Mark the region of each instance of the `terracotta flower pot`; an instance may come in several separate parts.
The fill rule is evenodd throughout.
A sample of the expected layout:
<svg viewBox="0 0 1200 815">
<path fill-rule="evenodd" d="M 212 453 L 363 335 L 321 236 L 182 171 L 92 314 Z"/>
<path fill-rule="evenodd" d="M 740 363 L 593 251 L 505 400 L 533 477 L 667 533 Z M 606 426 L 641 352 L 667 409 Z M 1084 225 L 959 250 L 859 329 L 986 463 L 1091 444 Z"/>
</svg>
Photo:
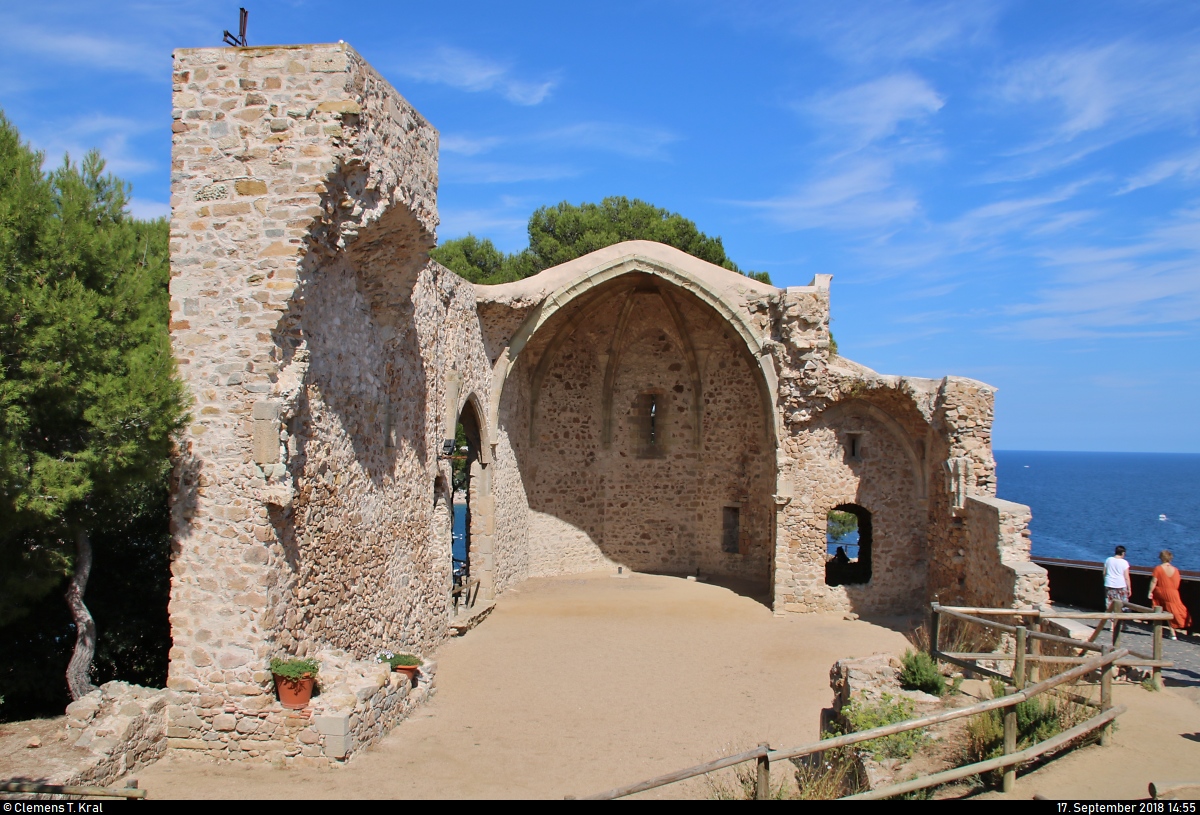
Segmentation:
<svg viewBox="0 0 1200 815">
<path fill-rule="evenodd" d="M 415 685 L 415 675 L 421 666 L 414 665 L 410 666 L 398 665 L 394 667 L 394 671 L 403 673 L 407 676 L 411 684 Z"/>
<path fill-rule="evenodd" d="M 275 685 L 280 703 L 284 708 L 296 710 L 304 709 L 309 704 L 313 691 L 315 680 L 312 676 L 307 676 L 297 680 L 288 679 L 277 674 L 273 674 Z"/>
</svg>

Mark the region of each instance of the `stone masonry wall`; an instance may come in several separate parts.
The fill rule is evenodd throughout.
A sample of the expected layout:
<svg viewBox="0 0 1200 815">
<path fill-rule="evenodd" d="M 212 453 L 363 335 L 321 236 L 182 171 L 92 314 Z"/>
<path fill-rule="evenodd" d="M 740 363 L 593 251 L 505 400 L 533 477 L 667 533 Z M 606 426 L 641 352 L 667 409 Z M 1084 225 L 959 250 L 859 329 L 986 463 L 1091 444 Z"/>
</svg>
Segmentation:
<svg viewBox="0 0 1200 815">
<path fill-rule="evenodd" d="M 546 328 L 546 341 L 523 353 L 519 379 L 541 378 L 535 414 L 521 422 L 534 424 L 518 449 L 534 521 L 528 540 L 534 573 L 553 574 L 617 563 L 633 570 L 724 575 L 747 578 L 766 586 L 770 564 L 773 461 L 764 426 L 768 420 L 751 365 L 711 311 L 682 293 L 663 293 L 653 288 L 637 288 L 618 280 L 588 305 L 583 315 Z M 731 506 L 740 516 L 736 552 L 723 551 L 723 513 Z M 645 448 L 648 430 L 647 393 L 656 400 L 654 449 Z M 671 318 L 664 296 L 678 309 L 680 325 Z M 605 422 L 611 439 L 604 444 Z"/>
<path fill-rule="evenodd" d="M 275 654 L 340 654 L 341 669 L 322 672 L 322 684 L 341 674 L 370 671 L 372 654 L 387 647 L 429 653 L 447 634 L 450 569 L 449 539 L 434 532 L 434 480 L 450 471 L 436 456 L 445 428 L 446 375 L 453 370 L 464 394 L 476 391 L 486 401 L 491 378 L 479 331 L 472 287 L 426 258 L 436 225 L 437 133 L 347 45 L 199 50 L 176 52 L 172 204 L 172 336 L 180 371 L 196 402 L 176 470 L 170 687 L 179 694 L 170 710 L 173 745 L 235 758 L 250 753 L 333 759 L 325 736 L 367 744 L 412 705 L 390 677 L 362 698 L 326 696 L 322 715 L 360 723 L 305 743 L 297 716 L 277 709 L 266 664 Z M 235 749 L 241 741 L 279 742 L 280 748 Z"/>
<path fill-rule="evenodd" d="M 527 338 L 516 336 L 547 304 L 534 283 L 506 298 L 485 293 L 427 259 L 437 225 L 437 131 L 347 45 L 181 50 L 174 57 L 170 325 L 177 363 L 195 402 L 174 473 L 169 726 L 171 745 L 226 758 L 340 759 L 378 737 L 424 696 L 370 662 L 383 648 L 430 654 L 447 634 L 451 564 L 444 489 L 451 470 L 438 451 L 469 399 L 484 426 L 471 486 L 472 567 L 491 595 L 531 576 L 621 562 L 636 568 L 734 575 L 774 583 L 775 610 L 907 611 L 939 592 L 966 594 L 1006 580 L 1016 603 L 1038 598 L 1043 583 L 1022 561 L 1020 517 L 985 515 L 996 486 L 991 449 L 992 391 L 979 382 L 882 376 L 831 353 L 828 278 L 777 291 L 713 267 L 671 272 L 664 266 L 628 266 L 606 302 L 598 289 Z M 845 502 L 870 510 L 875 533 L 873 581 L 857 588 L 824 586 L 824 513 Z M 282 654 L 319 656 L 325 691 L 308 711 L 285 713 L 274 700 L 267 661 Z M 739 553 L 722 552 L 722 518 L 729 507 L 740 511 Z M 644 456 L 649 403 L 660 406 L 657 449 Z M 849 432 L 863 438 L 861 457 L 845 457 Z"/>
<path fill-rule="evenodd" d="M 955 601 L 971 605 L 998 607 L 1038 607 L 1049 603 L 1049 583 L 1045 569 L 1029 561 L 1030 545 L 1029 522 L 1032 514 L 1027 506 L 987 496 L 971 496 L 966 499 L 965 514 L 967 529 L 967 544 L 962 555 L 962 569 L 965 579 L 962 595 Z"/>
</svg>

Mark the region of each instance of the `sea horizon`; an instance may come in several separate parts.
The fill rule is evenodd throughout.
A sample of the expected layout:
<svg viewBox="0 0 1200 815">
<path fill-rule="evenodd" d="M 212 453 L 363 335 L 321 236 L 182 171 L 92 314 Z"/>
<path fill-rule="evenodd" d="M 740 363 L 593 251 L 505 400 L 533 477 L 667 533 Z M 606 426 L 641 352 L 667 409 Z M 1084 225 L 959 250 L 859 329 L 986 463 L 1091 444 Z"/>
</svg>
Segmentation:
<svg viewBox="0 0 1200 815">
<path fill-rule="evenodd" d="M 1180 569 L 1200 570 L 1200 453 L 1153 453 L 1078 451 L 994 450 L 997 466 L 997 497 L 1031 506 L 1032 555 L 1102 562 L 1120 544 L 1127 548 L 1127 559 L 1136 566 L 1153 566 L 1159 564 L 1159 551 L 1171 550 Z"/>
</svg>

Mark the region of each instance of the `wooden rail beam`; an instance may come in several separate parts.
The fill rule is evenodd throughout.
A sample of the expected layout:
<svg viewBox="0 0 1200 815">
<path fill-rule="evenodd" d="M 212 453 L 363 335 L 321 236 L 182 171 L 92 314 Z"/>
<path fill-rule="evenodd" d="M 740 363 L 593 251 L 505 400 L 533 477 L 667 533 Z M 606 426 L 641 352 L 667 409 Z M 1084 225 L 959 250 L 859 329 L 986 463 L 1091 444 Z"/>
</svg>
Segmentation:
<svg viewBox="0 0 1200 815">
<path fill-rule="evenodd" d="M 923 777 L 906 782 L 845 797 L 838 800 L 878 800 L 946 783 L 1007 766 L 1020 764 L 1064 746 L 1075 739 L 1101 727 L 1106 726 L 1121 713 L 1127 709 L 1123 705 L 1108 709 L 1086 721 L 1045 741 L 1024 750 L 1007 755 Z"/>
<path fill-rule="evenodd" d="M 135 787 L 117 788 L 73 785 L 52 785 L 39 783 L 8 780 L 0 783 L 0 792 L 63 795 L 93 797 L 105 797 L 135 799 L 146 799 L 147 791 Z"/>
</svg>

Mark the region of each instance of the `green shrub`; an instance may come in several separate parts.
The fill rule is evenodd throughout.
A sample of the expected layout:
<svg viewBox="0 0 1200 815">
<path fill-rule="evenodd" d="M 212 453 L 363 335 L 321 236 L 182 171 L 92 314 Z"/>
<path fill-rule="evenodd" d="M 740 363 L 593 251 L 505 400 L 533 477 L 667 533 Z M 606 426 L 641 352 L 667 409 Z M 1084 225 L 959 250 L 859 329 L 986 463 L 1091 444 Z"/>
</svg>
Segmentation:
<svg viewBox="0 0 1200 815">
<path fill-rule="evenodd" d="M 424 663 L 421 659 L 413 655 L 403 653 L 383 657 L 380 661 L 385 662 L 394 670 L 397 666 L 412 667 L 419 667 Z"/>
<path fill-rule="evenodd" d="M 867 704 L 856 698 L 843 708 L 842 713 L 850 732 L 859 732 L 902 722 L 915 717 L 915 705 L 911 700 L 895 697 L 883 692 L 878 702 Z M 911 758 L 927 738 L 926 733 L 918 729 L 870 740 L 859 745 L 859 750 L 876 758 Z"/>
<path fill-rule="evenodd" d="M 904 655 L 899 678 L 902 687 L 909 690 L 917 690 L 941 697 L 946 693 L 946 683 L 935 662 L 927 652 L 907 650 Z"/>
<path fill-rule="evenodd" d="M 271 658 L 270 667 L 272 674 L 291 681 L 295 681 L 316 676 L 319 670 L 319 663 L 314 659 L 291 659 Z"/>
<path fill-rule="evenodd" d="M 797 787 L 796 799 L 803 800 L 831 800 L 858 793 L 867 788 L 853 746 L 829 750 L 792 760 L 796 767 L 795 780 Z M 824 733 L 822 737 L 827 738 L 834 734 Z"/>
<path fill-rule="evenodd" d="M 1089 715 L 1081 706 L 1047 695 L 1042 695 L 1015 705 L 1017 722 L 1017 749 L 1021 750 L 1051 738 L 1079 723 Z M 967 763 L 974 763 L 1001 755 L 1003 751 L 1003 710 L 991 710 L 968 719 L 966 745 Z M 991 685 L 993 698 L 1005 695 L 1007 691 L 1003 683 L 993 678 Z"/>
</svg>

